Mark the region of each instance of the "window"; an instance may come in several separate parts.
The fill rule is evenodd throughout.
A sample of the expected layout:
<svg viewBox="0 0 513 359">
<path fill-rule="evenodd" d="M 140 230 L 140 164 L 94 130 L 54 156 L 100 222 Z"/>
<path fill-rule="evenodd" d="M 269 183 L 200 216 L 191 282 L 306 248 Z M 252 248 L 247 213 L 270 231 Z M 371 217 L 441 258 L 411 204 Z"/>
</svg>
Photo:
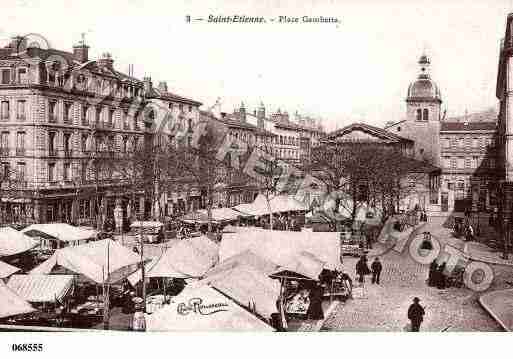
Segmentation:
<svg viewBox="0 0 513 359">
<path fill-rule="evenodd" d="M 467 169 L 471 168 L 471 160 L 468 156 L 466 159 L 465 157 L 464 163 L 464 167 Z"/>
<path fill-rule="evenodd" d="M 429 119 L 429 111 L 428 109 L 424 109 L 423 112 L 423 121 L 428 121 Z"/>
<path fill-rule="evenodd" d="M 69 157 L 71 154 L 71 150 L 72 146 L 71 141 L 71 134 L 67 133 L 65 133 L 64 136 L 64 146 L 65 156 Z"/>
<path fill-rule="evenodd" d="M 16 147 L 16 155 L 21 155 L 21 156 L 25 155 L 25 137 L 26 133 L 24 132 L 17 132 Z"/>
<path fill-rule="evenodd" d="M 71 122 L 72 114 L 71 112 L 72 106 L 70 103 L 64 103 L 64 121 L 65 123 L 69 123 Z"/>
<path fill-rule="evenodd" d="M 468 137 L 464 139 L 465 145 L 466 148 L 470 148 L 471 146 L 471 138 Z"/>
<path fill-rule="evenodd" d="M 400 132 L 401 131 L 401 127 L 399 125 L 397 128 L 397 132 Z"/>
<path fill-rule="evenodd" d="M 87 105 L 83 105 L 82 108 L 81 118 L 82 124 L 83 125 L 87 126 L 88 124 L 88 120 L 87 116 L 89 107 Z"/>
<path fill-rule="evenodd" d="M 88 148 L 87 144 L 89 135 L 85 134 L 82 134 L 81 139 L 81 149 L 83 153 L 87 152 Z"/>
<path fill-rule="evenodd" d="M 71 179 L 71 164 L 69 163 L 64 163 L 63 173 L 63 177 L 64 181 L 70 181 Z"/>
<path fill-rule="evenodd" d="M 56 181 L 55 172 L 55 163 L 49 163 L 48 166 L 48 181 L 50 182 L 54 182 Z"/>
<path fill-rule="evenodd" d="M 110 128 L 111 127 L 113 126 L 114 116 L 114 109 L 110 109 L 109 112 L 109 118 L 108 122 Z"/>
<path fill-rule="evenodd" d="M 9 69 L 2 69 L 1 72 L 1 84 L 9 84 L 10 82 L 11 73 Z"/>
<path fill-rule="evenodd" d="M 192 105 L 189 105 L 188 108 L 188 112 L 192 112 Z"/>
<path fill-rule="evenodd" d="M 98 107 L 96 110 L 96 123 L 101 123 L 101 117 L 102 111 L 101 107 Z"/>
<path fill-rule="evenodd" d="M 2 120 L 8 120 L 10 116 L 9 115 L 10 112 L 9 107 L 9 101 L 2 101 L 1 104 L 1 113 L 0 115 Z"/>
<path fill-rule="evenodd" d="M 49 122 L 57 122 L 57 116 L 56 112 L 57 102 L 55 101 L 49 101 Z"/>
<path fill-rule="evenodd" d="M 173 107 L 173 103 L 170 102 L 169 105 L 169 109 L 171 109 L 172 111 Z"/>
<path fill-rule="evenodd" d="M 17 119 L 20 120 L 25 120 L 26 115 L 25 113 L 25 109 L 26 101 L 24 100 L 18 100 L 17 103 Z"/>
<path fill-rule="evenodd" d="M 2 162 L 2 177 L 4 180 L 9 179 L 11 174 L 10 171 L 10 164 L 7 162 Z"/>
<path fill-rule="evenodd" d="M 472 168 L 478 168 L 479 166 L 479 157 L 475 156 L 473 156 L 472 161 Z"/>
<path fill-rule="evenodd" d="M 450 161 L 450 167 L 453 169 L 455 169 L 457 166 L 456 158 L 451 158 Z"/>
<path fill-rule="evenodd" d="M 87 162 L 86 164 L 85 162 L 81 164 L 81 169 L 80 167 L 81 175 L 81 179 L 83 182 L 87 181 Z"/>
<path fill-rule="evenodd" d="M 495 162 L 494 158 L 489 158 L 488 165 L 489 163 L 489 168 L 493 169 L 494 167 L 495 169 Z"/>
<path fill-rule="evenodd" d="M 124 138 L 123 136 L 122 145 L 122 152 L 127 152 L 128 144 L 128 138 L 126 135 Z"/>
<path fill-rule="evenodd" d="M 458 190 L 463 190 L 465 187 L 465 182 L 463 180 L 459 180 L 457 183 L 457 186 Z"/>
<path fill-rule="evenodd" d="M 18 180 L 21 182 L 25 182 L 26 178 L 26 164 L 23 162 L 18 162 L 17 165 L 17 172 Z"/>
<path fill-rule="evenodd" d="M 28 83 L 27 73 L 27 69 L 25 68 L 21 68 L 19 69 L 18 70 L 18 78 L 19 82 L 23 84 Z"/>
<path fill-rule="evenodd" d="M 180 112 L 184 111 L 183 110 L 183 104 L 179 104 L 179 106 L 178 107 Z"/>
<path fill-rule="evenodd" d="M 55 155 L 56 146 L 55 142 L 56 134 L 55 132 L 49 132 L 48 144 L 49 150 L 50 155 Z"/>
<path fill-rule="evenodd" d="M 9 151 L 9 132 L 3 132 L 1 133 L 0 144 L 0 151 L 2 155 L 8 155 Z"/>
<path fill-rule="evenodd" d="M 473 138 L 473 146 L 474 148 L 478 148 L 479 146 L 479 139 L 477 138 Z"/>
<path fill-rule="evenodd" d="M 421 109 L 417 109 L 417 121 L 422 121 L 422 111 Z"/>
</svg>

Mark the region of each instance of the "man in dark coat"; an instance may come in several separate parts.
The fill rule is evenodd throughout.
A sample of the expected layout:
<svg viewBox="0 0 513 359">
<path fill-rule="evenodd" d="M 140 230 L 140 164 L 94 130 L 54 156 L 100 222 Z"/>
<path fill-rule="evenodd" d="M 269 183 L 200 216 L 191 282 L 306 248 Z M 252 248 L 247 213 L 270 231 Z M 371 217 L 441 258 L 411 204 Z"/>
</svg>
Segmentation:
<svg viewBox="0 0 513 359">
<path fill-rule="evenodd" d="M 376 283 L 377 284 L 379 285 L 380 283 L 380 274 L 382 270 L 382 265 L 378 257 L 376 257 L 371 265 L 372 275 L 372 284 Z"/>
<path fill-rule="evenodd" d="M 356 264 L 356 274 L 359 276 L 358 281 L 363 284 L 366 275 L 370 274 L 371 272 L 368 266 L 366 257 L 364 254 L 359 260 Z"/>
<path fill-rule="evenodd" d="M 437 281 L 436 273 L 438 266 L 436 259 L 430 264 L 429 270 L 428 281 L 428 286 L 436 286 L 436 279 Z"/>
<path fill-rule="evenodd" d="M 307 315 L 308 319 L 317 320 L 324 319 L 324 315 L 322 307 L 323 289 L 320 285 L 315 284 L 311 287 L 309 296 L 310 304 L 307 311 Z"/>
<path fill-rule="evenodd" d="M 445 273 L 446 263 L 444 262 L 437 268 L 436 273 L 436 287 L 439 289 L 445 289 L 446 287 L 446 278 Z"/>
<path fill-rule="evenodd" d="M 423 307 L 419 304 L 420 300 L 417 296 L 413 300 L 413 304 L 411 304 L 408 310 L 408 318 L 411 322 L 411 331 L 414 332 L 419 332 L 420 330 L 420 326 L 423 320 L 423 316 L 425 315 L 425 311 Z"/>
</svg>

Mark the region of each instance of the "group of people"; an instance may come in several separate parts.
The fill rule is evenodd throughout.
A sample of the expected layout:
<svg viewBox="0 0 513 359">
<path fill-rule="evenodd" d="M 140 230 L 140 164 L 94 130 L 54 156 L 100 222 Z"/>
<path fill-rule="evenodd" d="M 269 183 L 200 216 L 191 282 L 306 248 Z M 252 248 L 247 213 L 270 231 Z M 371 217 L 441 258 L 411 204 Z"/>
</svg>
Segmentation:
<svg viewBox="0 0 513 359">
<path fill-rule="evenodd" d="M 294 231 L 301 231 L 301 223 L 297 217 L 293 215 L 273 215 L 273 230 Z M 270 220 L 268 216 L 259 218 L 259 223 L 260 227 L 266 229 L 270 228 Z"/>
<path fill-rule="evenodd" d="M 438 266 L 436 259 L 430 264 L 428 279 L 428 286 L 435 287 L 439 289 L 443 289 L 447 287 L 447 277 L 445 273 L 446 263 L 444 262 Z"/>
<path fill-rule="evenodd" d="M 360 257 L 360 258 L 356 264 L 356 273 L 358 276 L 358 283 L 364 283 L 366 275 L 372 274 L 372 278 L 371 283 L 380 285 L 380 278 L 381 272 L 383 268 L 382 264 L 378 257 L 376 256 L 369 269 L 367 257 L 364 255 Z"/>
</svg>

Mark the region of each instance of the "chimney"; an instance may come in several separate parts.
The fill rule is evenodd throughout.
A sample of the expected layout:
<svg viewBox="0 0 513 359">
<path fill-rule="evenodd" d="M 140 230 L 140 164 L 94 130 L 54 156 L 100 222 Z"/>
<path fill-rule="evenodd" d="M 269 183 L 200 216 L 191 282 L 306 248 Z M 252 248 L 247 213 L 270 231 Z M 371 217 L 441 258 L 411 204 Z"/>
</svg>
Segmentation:
<svg viewBox="0 0 513 359">
<path fill-rule="evenodd" d="M 88 61 L 88 53 L 89 47 L 85 42 L 84 34 L 81 41 L 77 44 L 73 46 L 73 52 L 74 58 L 77 62 L 82 63 L 84 63 Z"/>
<path fill-rule="evenodd" d="M 103 53 L 102 57 L 97 61 L 97 62 L 100 67 L 104 67 L 109 69 L 112 70 L 113 68 L 113 62 L 114 62 L 110 53 Z"/>
<path fill-rule="evenodd" d="M 246 122 L 246 110 L 243 102 L 241 102 L 241 105 L 239 110 L 240 118 L 241 122 Z"/>
<path fill-rule="evenodd" d="M 158 83 L 158 89 L 164 92 L 168 92 L 168 88 L 167 83 L 168 82 L 162 81 Z"/>
<path fill-rule="evenodd" d="M 144 91 L 146 95 L 152 91 L 152 82 L 151 77 L 144 77 L 143 79 L 144 87 Z"/>
</svg>

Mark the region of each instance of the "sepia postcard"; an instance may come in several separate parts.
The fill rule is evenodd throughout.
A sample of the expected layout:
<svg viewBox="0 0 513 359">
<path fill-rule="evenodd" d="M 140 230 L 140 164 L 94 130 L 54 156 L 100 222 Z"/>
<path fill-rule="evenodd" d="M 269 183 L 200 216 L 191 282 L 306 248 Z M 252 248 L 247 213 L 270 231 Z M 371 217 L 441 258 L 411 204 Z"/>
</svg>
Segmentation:
<svg viewBox="0 0 513 359">
<path fill-rule="evenodd" d="M 352 1 L 334 0 L 116 1 L 12 0 L 0 3 L 0 339 L 9 357 L 19 352 L 51 352 L 45 340 L 80 336 L 102 340 L 113 336 L 125 343 L 134 338 L 174 338 L 184 332 L 199 338 L 208 333 L 400 332 L 414 342 L 424 335 L 408 333 L 512 332 L 513 328 L 513 2 L 509 0 L 483 1 Z"/>
</svg>

